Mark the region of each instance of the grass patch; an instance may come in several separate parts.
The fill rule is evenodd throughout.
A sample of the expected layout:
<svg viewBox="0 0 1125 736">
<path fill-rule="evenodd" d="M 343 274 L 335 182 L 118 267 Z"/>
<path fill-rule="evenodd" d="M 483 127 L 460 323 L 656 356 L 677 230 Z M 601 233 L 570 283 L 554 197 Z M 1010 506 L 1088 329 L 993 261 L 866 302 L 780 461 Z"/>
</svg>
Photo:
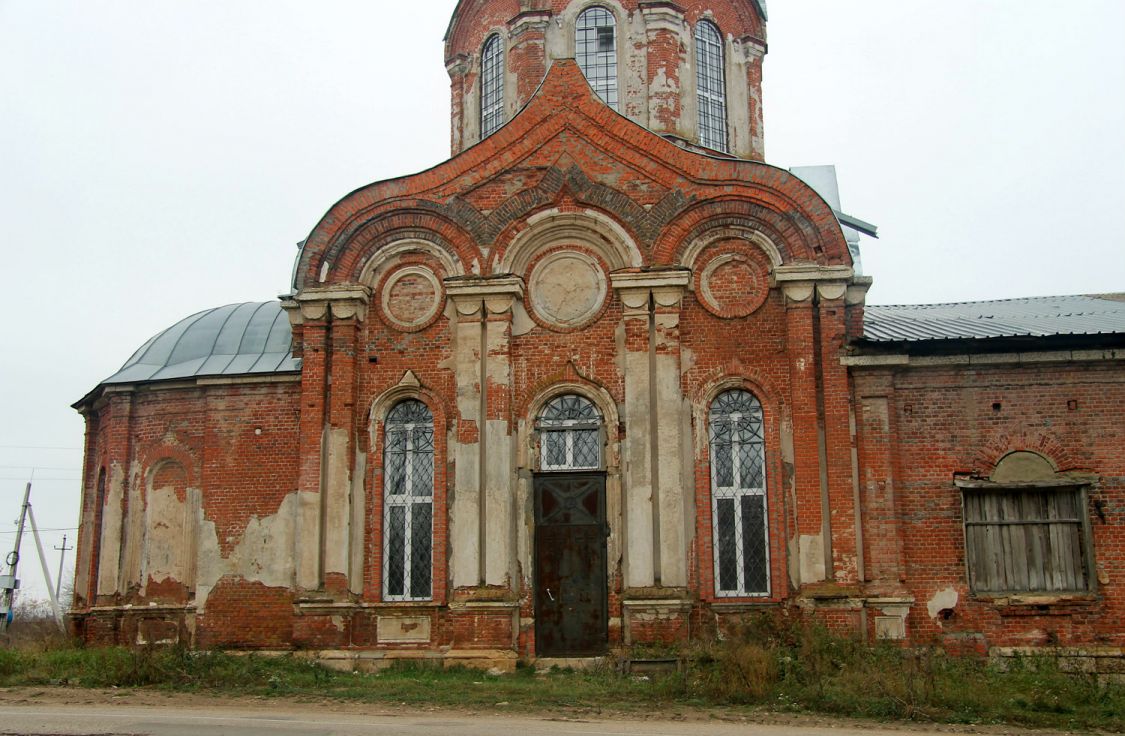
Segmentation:
<svg viewBox="0 0 1125 736">
<path fill-rule="evenodd" d="M 984 658 L 950 657 L 929 649 L 904 649 L 888 645 L 873 646 L 832 635 L 819 628 L 763 617 L 720 640 L 668 653 L 684 660 L 683 671 L 661 677 L 630 677 L 611 665 L 588 671 L 556 671 L 543 675 L 523 666 L 513 675 L 493 675 L 473 670 L 405 662 L 377 673 L 343 673 L 328 669 L 315 660 L 292 655 L 277 657 L 183 650 L 62 647 L 42 650 L 0 649 L 0 686 L 146 687 L 170 691 L 433 706 L 450 706 L 575 714 L 675 712 L 682 709 L 724 706 L 740 711 L 797 712 L 867 718 L 975 724 L 1005 724 L 1073 730 L 1125 731 L 1125 687 L 1099 684 L 1094 678 L 1060 672 L 1054 659 L 1019 660 L 1003 671 Z"/>
</svg>

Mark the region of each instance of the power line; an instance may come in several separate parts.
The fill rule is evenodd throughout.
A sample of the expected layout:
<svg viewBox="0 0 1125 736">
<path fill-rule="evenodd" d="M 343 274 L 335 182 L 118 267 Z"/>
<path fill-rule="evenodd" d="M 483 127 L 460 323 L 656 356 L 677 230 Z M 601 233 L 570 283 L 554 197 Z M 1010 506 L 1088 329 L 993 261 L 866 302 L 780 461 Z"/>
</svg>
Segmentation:
<svg viewBox="0 0 1125 736">
<path fill-rule="evenodd" d="M 75 531 L 79 529 L 78 527 L 70 527 L 68 528 L 43 528 L 38 530 L 41 532 L 48 532 L 71 531 Z M 16 534 L 17 532 L 15 529 L 10 531 L 0 531 L 0 535 Z"/>
<path fill-rule="evenodd" d="M 42 481 L 81 481 L 82 477 L 48 477 L 36 476 L 32 477 L 28 476 L 0 476 L 0 480 L 32 481 L 36 483 Z"/>
<path fill-rule="evenodd" d="M 81 468 L 73 467 L 48 466 L 34 465 L 4 465 L 0 464 L 0 469 L 22 469 L 41 470 L 64 471 L 70 471 L 81 472 Z"/>
<path fill-rule="evenodd" d="M 0 449 L 42 450 L 73 451 L 79 451 L 84 448 L 78 447 L 50 446 L 24 445 L 0 445 Z"/>
</svg>

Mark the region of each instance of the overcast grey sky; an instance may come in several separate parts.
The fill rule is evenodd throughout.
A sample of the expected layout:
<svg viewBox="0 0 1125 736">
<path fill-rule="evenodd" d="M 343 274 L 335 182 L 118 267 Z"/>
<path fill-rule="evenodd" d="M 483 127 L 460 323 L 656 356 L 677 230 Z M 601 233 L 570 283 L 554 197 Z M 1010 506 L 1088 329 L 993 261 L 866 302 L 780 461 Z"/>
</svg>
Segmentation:
<svg viewBox="0 0 1125 736">
<path fill-rule="evenodd" d="M 364 183 L 426 169 L 448 157 L 449 95 L 441 39 L 456 0 L 116 0 L 0 0 L 0 220 L 4 231 L 5 329 L 0 375 L 0 552 L 10 546 L 22 487 L 37 465 L 33 502 L 48 551 L 77 523 L 83 421 L 69 406 L 114 371 L 151 335 L 195 311 L 231 302 L 270 299 L 286 290 L 296 246 L 333 202 Z M 937 4 L 918 0 L 771 0 L 765 99 L 767 160 L 781 166 L 835 163 L 846 212 L 880 225 L 880 240 L 864 239 L 864 270 L 875 278 L 872 303 L 926 302 L 1125 290 L 1125 3 L 1118 0 L 979 0 Z M 27 541 L 22 574 L 34 592 L 42 593 L 33 546 Z"/>
</svg>

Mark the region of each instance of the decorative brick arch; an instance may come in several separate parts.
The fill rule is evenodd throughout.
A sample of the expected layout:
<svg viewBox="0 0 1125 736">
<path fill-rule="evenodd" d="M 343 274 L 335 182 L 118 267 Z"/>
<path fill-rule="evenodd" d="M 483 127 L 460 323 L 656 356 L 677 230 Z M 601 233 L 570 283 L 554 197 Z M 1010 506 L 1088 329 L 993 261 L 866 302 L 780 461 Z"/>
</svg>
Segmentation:
<svg viewBox="0 0 1125 736">
<path fill-rule="evenodd" d="M 480 254 L 472 235 L 433 203 L 420 201 L 394 203 L 370 214 L 333 238 L 330 246 L 318 257 L 315 253 L 307 252 L 302 255 L 302 273 L 305 278 L 318 281 L 325 263 L 329 265 L 325 283 L 357 282 L 367 265 L 378 249 L 394 241 L 411 238 L 433 243 L 446 252 L 460 274 L 480 273 Z"/>
<path fill-rule="evenodd" d="M 566 243 L 584 246 L 595 252 L 611 270 L 640 267 L 643 262 L 643 257 L 632 235 L 617 219 L 602 211 L 589 209 L 571 210 L 553 207 L 541 210 L 510 225 L 498 239 L 498 247 L 492 259 L 492 272 L 497 273 L 511 273 L 523 276 L 534 258 L 547 249 Z"/>
<path fill-rule="evenodd" d="M 716 397 L 725 391 L 735 389 L 744 389 L 754 394 L 762 405 L 764 418 L 767 427 L 779 431 L 783 406 L 782 393 L 767 377 L 737 361 L 731 361 L 725 366 L 716 368 L 708 373 L 691 394 L 693 424 L 695 428 L 695 449 L 697 458 L 707 459 L 701 452 L 705 453 L 707 449 L 707 442 L 704 431 L 711 404 Z"/>
<path fill-rule="evenodd" d="M 1019 451 L 1035 453 L 1045 458 L 1060 472 L 1089 469 L 1074 454 L 1053 435 L 1040 429 L 1011 434 L 1003 432 L 995 433 L 976 449 L 968 459 L 973 473 L 985 477 L 990 476 L 1000 461 L 1009 454 Z"/>
<path fill-rule="evenodd" d="M 706 200 L 685 210 L 663 231 L 654 243 L 652 259 L 655 264 L 672 265 L 683 259 L 691 245 L 714 230 L 736 228 L 759 232 L 773 245 L 785 263 L 800 261 L 828 264 L 850 264 L 851 260 L 839 225 L 831 211 L 827 211 L 828 222 L 822 215 L 816 222 L 791 203 L 769 203 L 750 196 Z"/>
<path fill-rule="evenodd" d="M 185 488 L 200 488 L 200 465 L 195 453 L 174 438 L 166 437 L 159 442 L 148 445 L 138 452 L 138 458 L 144 471 L 142 492 L 146 498 L 148 492 L 155 487 L 153 484 L 158 473 L 171 464 L 176 464 L 183 470 Z"/>
</svg>

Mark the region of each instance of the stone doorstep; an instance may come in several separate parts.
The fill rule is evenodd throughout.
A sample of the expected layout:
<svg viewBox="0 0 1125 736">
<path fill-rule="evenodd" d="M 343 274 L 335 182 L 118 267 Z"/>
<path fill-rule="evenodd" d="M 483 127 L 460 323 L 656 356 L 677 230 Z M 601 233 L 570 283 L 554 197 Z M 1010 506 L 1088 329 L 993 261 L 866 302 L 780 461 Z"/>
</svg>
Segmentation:
<svg viewBox="0 0 1125 736">
<path fill-rule="evenodd" d="M 297 655 L 315 660 L 326 667 L 339 671 L 349 672 L 353 671 L 372 672 L 388 668 L 398 661 L 428 662 L 441 667 L 463 666 L 483 670 L 498 670 L 504 673 L 515 672 L 517 657 L 514 651 L 486 649 L 478 650 L 458 650 L 438 651 L 415 649 L 395 650 L 325 650 L 301 652 Z"/>
<path fill-rule="evenodd" d="M 533 662 L 536 672 L 547 673 L 554 669 L 588 670 L 606 666 L 610 659 L 605 656 L 595 657 L 538 657 Z"/>
</svg>

